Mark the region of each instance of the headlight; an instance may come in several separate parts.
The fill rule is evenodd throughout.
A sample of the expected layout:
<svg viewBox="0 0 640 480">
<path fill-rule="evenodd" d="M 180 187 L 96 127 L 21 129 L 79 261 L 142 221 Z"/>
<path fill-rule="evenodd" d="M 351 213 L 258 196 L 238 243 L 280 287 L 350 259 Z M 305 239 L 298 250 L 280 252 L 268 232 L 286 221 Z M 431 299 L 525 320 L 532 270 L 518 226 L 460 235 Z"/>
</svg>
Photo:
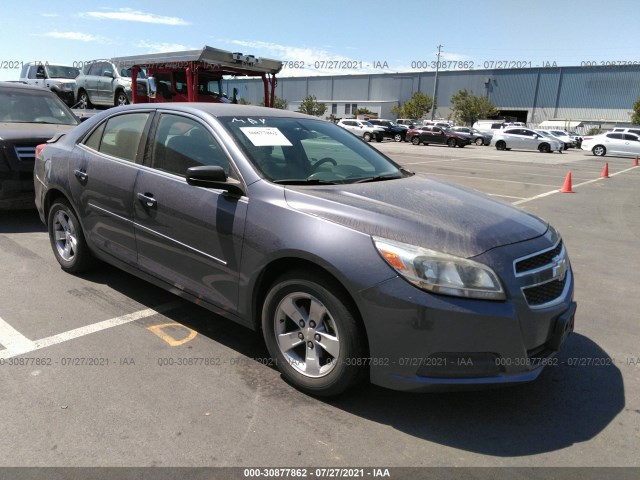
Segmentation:
<svg viewBox="0 0 640 480">
<path fill-rule="evenodd" d="M 60 85 L 60 89 L 63 91 L 72 91 L 73 89 L 73 84 L 69 83 L 61 83 Z"/>
<path fill-rule="evenodd" d="M 393 269 L 410 282 L 422 289 L 436 293 L 471 298 L 497 300 L 504 300 L 506 296 L 497 275 L 487 266 L 471 260 L 423 248 L 381 238 L 373 237 L 374 244 L 382 257 Z"/>
</svg>

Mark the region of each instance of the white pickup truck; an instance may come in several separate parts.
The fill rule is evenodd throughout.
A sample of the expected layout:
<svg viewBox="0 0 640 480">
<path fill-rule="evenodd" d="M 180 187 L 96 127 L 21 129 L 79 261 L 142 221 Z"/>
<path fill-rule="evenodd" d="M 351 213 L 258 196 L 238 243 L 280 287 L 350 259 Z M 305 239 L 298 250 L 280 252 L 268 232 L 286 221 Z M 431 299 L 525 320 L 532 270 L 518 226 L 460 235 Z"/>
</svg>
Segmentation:
<svg viewBox="0 0 640 480">
<path fill-rule="evenodd" d="M 78 68 L 70 66 L 56 64 L 52 64 L 47 62 L 30 62 L 23 65 L 20 77 L 21 82 L 49 89 L 64 101 L 67 105 L 71 106 L 75 103 L 76 79 L 80 72 Z"/>
</svg>

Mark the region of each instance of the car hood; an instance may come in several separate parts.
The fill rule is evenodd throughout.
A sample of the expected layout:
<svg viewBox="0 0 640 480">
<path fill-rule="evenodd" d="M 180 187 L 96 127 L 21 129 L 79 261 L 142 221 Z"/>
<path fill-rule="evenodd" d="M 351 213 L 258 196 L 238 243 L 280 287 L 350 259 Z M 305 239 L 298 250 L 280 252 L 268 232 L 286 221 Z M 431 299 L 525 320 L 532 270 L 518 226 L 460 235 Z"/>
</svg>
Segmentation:
<svg viewBox="0 0 640 480">
<path fill-rule="evenodd" d="M 0 140 L 10 141 L 39 139 L 46 140 L 60 133 L 67 133 L 76 126 L 73 125 L 39 124 L 35 123 L 0 123 Z"/>
<path fill-rule="evenodd" d="M 543 235 L 548 227 L 547 222 L 512 206 L 491 198 L 474 190 L 417 175 L 401 179 L 367 183 L 330 186 L 286 186 L 285 198 L 291 208 L 373 235 L 431 249 L 465 258 L 476 256 L 492 248 L 523 241 Z"/>
</svg>

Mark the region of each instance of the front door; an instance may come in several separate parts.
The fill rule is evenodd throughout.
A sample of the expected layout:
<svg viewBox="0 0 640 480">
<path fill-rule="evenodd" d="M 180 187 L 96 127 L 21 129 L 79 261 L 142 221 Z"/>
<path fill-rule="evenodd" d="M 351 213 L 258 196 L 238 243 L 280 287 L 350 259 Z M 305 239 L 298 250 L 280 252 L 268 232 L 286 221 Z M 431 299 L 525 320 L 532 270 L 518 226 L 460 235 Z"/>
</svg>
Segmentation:
<svg viewBox="0 0 640 480">
<path fill-rule="evenodd" d="M 136 180 L 134 191 L 134 204 L 135 228 L 139 268 L 195 296 L 226 310 L 236 310 L 238 300 L 238 278 L 248 198 L 232 196 L 223 191 L 188 185 L 185 179 L 186 168 L 203 165 L 221 165 L 229 175 L 237 177 L 225 152 L 205 124 L 196 118 L 163 112 L 157 123 L 154 139 L 150 146 L 150 161 L 148 166 L 142 168 Z"/>
</svg>

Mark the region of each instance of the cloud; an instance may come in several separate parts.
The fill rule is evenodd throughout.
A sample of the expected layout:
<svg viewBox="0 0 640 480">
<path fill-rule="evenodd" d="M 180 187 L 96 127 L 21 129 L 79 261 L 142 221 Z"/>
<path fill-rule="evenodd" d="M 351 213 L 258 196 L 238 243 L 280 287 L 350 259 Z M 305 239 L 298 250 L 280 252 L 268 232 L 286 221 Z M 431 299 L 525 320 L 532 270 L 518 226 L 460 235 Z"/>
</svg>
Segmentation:
<svg viewBox="0 0 640 480">
<path fill-rule="evenodd" d="M 104 37 L 84 33 L 80 32 L 65 32 L 53 31 L 41 34 L 37 36 L 42 36 L 61 39 L 80 41 L 87 42 L 105 42 L 108 40 Z"/>
<path fill-rule="evenodd" d="M 308 48 L 290 46 L 262 41 L 223 40 L 228 43 L 253 50 L 245 53 L 252 54 L 263 51 L 266 55 L 255 55 L 258 56 L 271 56 L 286 63 L 280 74 L 281 77 L 356 74 L 393 73 L 399 70 L 392 69 L 387 62 L 383 60 L 377 61 L 373 59 L 356 59 L 343 55 L 333 53 L 325 48 L 320 47 Z"/>
<path fill-rule="evenodd" d="M 158 53 L 178 51 L 191 50 L 196 48 L 174 43 L 170 43 L 162 42 L 158 43 L 143 41 L 138 41 L 135 46 L 146 50 L 150 53 Z"/>
<path fill-rule="evenodd" d="M 128 21 L 176 26 L 185 25 L 189 25 L 190 23 L 181 18 L 177 17 L 162 16 L 150 13 L 138 11 L 128 8 L 121 8 L 114 11 L 109 11 L 99 12 L 97 11 L 85 12 L 78 14 L 83 17 L 102 19 Z"/>
</svg>

